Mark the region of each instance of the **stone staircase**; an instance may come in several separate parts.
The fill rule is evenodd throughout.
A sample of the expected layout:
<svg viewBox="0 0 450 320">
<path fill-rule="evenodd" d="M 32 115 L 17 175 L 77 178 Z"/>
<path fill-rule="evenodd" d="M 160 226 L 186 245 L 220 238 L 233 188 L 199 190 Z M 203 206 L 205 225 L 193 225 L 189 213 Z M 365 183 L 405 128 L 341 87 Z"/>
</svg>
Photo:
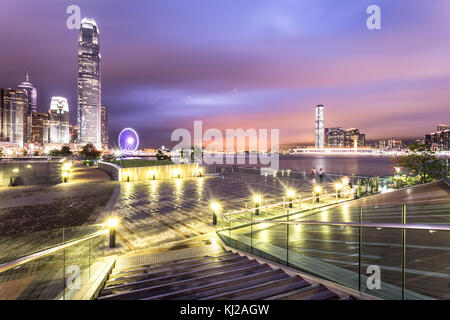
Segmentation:
<svg viewBox="0 0 450 320">
<path fill-rule="evenodd" d="M 224 251 L 194 256 L 177 258 L 171 261 L 152 261 L 142 264 L 129 266 L 120 262 L 111 273 L 104 287 L 98 296 L 98 300 L 134 300 L 138 299 L 149 300 L 170 300 L 174 299 L 185 300 L 295 300 L 342 300 L 355 299 L 354 296 L 331 290 L 323 284 L 304 279 L 298 275 L 291 275 L 280 269 L 230 251 Z"/>
</svg>

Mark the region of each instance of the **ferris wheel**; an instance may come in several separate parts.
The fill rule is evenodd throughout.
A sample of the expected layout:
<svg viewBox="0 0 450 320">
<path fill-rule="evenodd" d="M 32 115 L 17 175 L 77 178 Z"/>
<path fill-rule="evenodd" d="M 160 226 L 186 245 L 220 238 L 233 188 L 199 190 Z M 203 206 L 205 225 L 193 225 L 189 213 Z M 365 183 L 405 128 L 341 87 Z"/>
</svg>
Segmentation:
<svg viewBox="0 0 450 320">
<path fill-rule="evenodd" d="M 121 131 L 119 135 L 118 142 L 120 149 L 124 152 L 132 152 L 136 151 L 139 145 L 139 139 L 138 135 L 134 129 L 130 128 L 126 128 Z"/>
</svg>

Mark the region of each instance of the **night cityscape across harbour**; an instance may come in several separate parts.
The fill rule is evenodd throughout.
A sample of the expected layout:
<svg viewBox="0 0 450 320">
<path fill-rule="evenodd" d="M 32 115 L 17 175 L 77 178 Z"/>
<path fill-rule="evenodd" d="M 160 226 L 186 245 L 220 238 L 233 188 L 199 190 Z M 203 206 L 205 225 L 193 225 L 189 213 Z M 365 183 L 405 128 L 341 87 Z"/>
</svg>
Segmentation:
<svg viewBox="0 0 450 320">
<path fill-rule="evenodd" d="M 0 300 L 146 300 L 151 307 L 162 308 L 155 300 L 171 300 L 168 319 L 190 316 L 217 318 L 234 315 L 278 318 L 277 304 L 296 309 L 309 305 L 304 300 L 351 300 L 356 304 L 368 300 L 450 300 L 450 108 L 450 68 L 447 57 L 450 47 L 438 38 L 449 32 L 447 20 L 441 19 L 450 7 L 444 0 L 426 5 L 416 1 L 378 5 L 364 0 L 338 4 L 330 0 L 293 2 L 198 0 L 198 7 L 177 1 L 95 2 L 55 3 L 45 0 L 6 0 L 0 6 L 0 42 L 5 44 L 0 56 L 0 130 Z M 403 15 L 405 11 L 417 22 L 413 27 Z M 240 311 L 226 306 L 234 299 Z M 33 23 L 47 21 L 38 32 Z M 200 300 L 214 300 L 214 308 Z"/>
</svg>

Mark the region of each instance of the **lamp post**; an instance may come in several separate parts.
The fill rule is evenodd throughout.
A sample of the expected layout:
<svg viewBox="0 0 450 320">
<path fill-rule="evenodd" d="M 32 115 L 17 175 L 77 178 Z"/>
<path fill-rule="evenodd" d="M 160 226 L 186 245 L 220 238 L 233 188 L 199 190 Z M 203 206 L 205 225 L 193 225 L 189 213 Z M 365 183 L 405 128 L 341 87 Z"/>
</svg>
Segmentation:
<svg viewBox="0 0 450 320">
<path fill-rule="evenodd" d="M 116 230 L 118 223 L 118 218 L 110 218 L 109 220 L 108 218 L 107 224 L 109 231 L 109 247 L 111 248 L 115 248 L 116 246 Z"/>
<path fill-rule="evenodd" d="M 255 197 L 254 195 L 255 209 L 255 215 L 259 215 L 260 209 L 259 211 L 259 207 L 260 205 L 262 200 L 261 196 L 257 195 Z"/>
</svg>

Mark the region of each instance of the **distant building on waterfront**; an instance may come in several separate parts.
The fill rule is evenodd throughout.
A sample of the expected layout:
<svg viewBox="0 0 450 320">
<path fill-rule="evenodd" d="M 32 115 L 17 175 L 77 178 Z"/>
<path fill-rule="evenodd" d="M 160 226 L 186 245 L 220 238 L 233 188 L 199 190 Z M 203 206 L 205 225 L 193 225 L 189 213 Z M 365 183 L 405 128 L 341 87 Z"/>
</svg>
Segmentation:
<svg viewBox="0 0 450 320">
<path fill-rule="evenodd" d="M 316 106 L 315 117 L 315 147 L 318 148 L 324 148 L 325 146 L 325 140 L 324 119 L 324 106 L 322 105 L 318 105 Z"/>
<path fill-rule="evenodd" d="M 55 144 L 67 144 L 70 142 L 69 135 L 69 108 L 68 103 L 66 98 L 62 97 L 52 97 L 49 113 L 50 115 L 50 143 Z"/>
<path fill-rule="evenodd" d="M 325 143 L 327 147 L 336 148 L 340 148 L 344 147 L 345 135 L 345 130 L 341 127 L 334 127 L 330 128 L 325 128 Z"/>
<path fill-rule="evenodd" d="M 84 18 L 81 23 L 79 38 L 78 57 L 78 100 L 77 104 L 78 116 L 78 144 L 92 143 L 99 149 L 102 143 L 101 128 L 101 91 L 100 68 L 100 63 L 101 57 L 99 43 L 99 30 L 96 23 L 93 19 Z"/>
<path fill-rule="evenodd" d="M 425 143 L 431 146 L 433 150 L 450 150 L 450 126 L 441 124 L 437 126 L 438 131 L 436 132 L 435 132 L 425 135 Z"/>
<path fill-rule="evenodd" d="M 43 145 L 49 142 L 50 117 L 48 113 L 32 112 L 32 128 L 31 133 L 30 142 L 39 144 Z"/>
<path fill-rule="evenodd" d="M 107 106 L 103 105 L 101 107 L 101 126 L 102 144 L 102 148 L 104 149 L 108 149 L 108 124 L 108 110 Z"/>
<path fill-rule="evenodd" d="M 365 134 L 361 133 L 360 134 L 360 130 L 355 128 L 353 128 L 345 130 L 344 145 L 344 147 L 351 147 L 355 148 L 359 147 L 363 147 L 366 145 L 365 140 Z"/>
<path fill-rule="evenodd" d="M 22 89 L 0 89 L 0 141 L 5 142 L 13 143 L 18 145 L 18 147 L 23 148 L 27 140 L 28 124 L 28 94 L 26 90 Z"/>
</svg>

